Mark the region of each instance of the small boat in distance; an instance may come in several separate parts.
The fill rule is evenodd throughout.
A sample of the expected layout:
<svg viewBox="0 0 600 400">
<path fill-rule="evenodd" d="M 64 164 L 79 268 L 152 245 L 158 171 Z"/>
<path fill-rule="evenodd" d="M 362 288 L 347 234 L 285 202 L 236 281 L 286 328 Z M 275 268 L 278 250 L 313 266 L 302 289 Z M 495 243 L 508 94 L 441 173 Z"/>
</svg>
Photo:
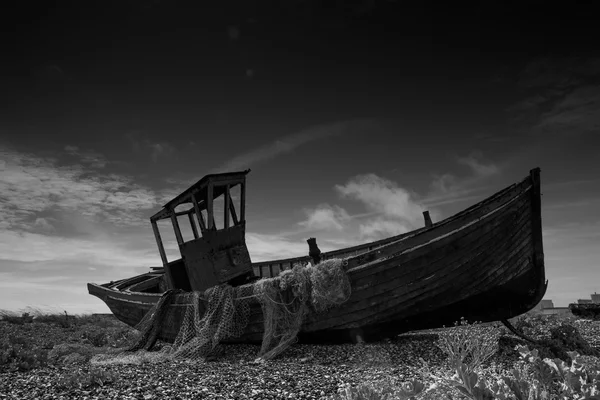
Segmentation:
<svg viewBox="0 0 600 400">
<path fill-rule="evenodd" d="M 116 317 L 134 328 L 167 290 L 202 291 L 225 282 L 232 286 L 253 285 L 257 279 L 274 276 L 297 265 L 342 257 L 351 285 L 351 296 L 345 303 L 321 314 L 308 314 L 298 335 L 300 342 L 330 343 L 334 342 L 373 341 L 410 331 L 450 326 L 462 317 L 470 321 L 489 322 L 507 320 L 533 309 L 544 296 L 548 283 L 545 277 L 541 217 L 540 170 L 536 167 L 522 180 L 507 187 L 486 199 L 449 218 L 433 223 L 425 211 L 425 227 L 382 240 L 320 254 L 314 239 L 309 239 L 310 252 L 307 256 L 252 263 L 245 241 L 245 221 L 246 171 L 207 175 L 170 201 L 150 219 L 163 265 L 139 276 L 104 284 L 88 283 L 88 292 L 104 301 Z M 249 321 L 242 336 L 226 341 L 232 343 L 261 343 L 264 323 L 260 303 L 251 304 Z M 166 219 L 171 221 L 182 257 L 175 260 L 167 260 L 157 222 Z M 175 294 L 167 309 L 173 320 L 181 321 L 187 308 L 187 296 Z M 162 326 L 159 337 L 172 342 L 179 331 L 179 326 Z M 180 227 L 181 222 L 189 223 L 194 237 L 184 241 Z M 214 223 L 217 212 L 221 225 Z"/>
</svg>

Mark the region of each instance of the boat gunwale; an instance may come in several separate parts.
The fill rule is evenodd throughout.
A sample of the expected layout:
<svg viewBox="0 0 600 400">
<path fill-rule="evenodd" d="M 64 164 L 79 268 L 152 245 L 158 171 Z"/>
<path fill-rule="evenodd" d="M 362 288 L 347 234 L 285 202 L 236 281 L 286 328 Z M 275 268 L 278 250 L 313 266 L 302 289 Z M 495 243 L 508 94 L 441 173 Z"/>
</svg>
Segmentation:
<svg viewBox="0 0 600 400">
<path fill-rule="evenodd" d="M 487 204 L 491 203 L 517 187 L 529 184 L 529 186 L 522 191 L 527 191 L 533 187 L 534 182 L 531 182 L 531 174 L 520 181 L 512 184 L 500 190 L 479 202 L 449 217 L 435 223 L 428 227 L 424 227 L 383 239 L 358 245 L 322 253 L 321 257 L 324 259 L 334 258 L 335 255 L 356 251 L 366 248 L 378 246 L 362 254 L 347 257 L 347 259 L 362 257 L 366 257 L 389 246 L 438 228 L 466 216 Z M 290 258 L 261 261 L 252 263 L 253 268 L 276 264 L 290 263 L 311 260 L 310 256 L 302 256 Z M 507 202 L 520 196 L 523 192 L 517 193 L 513 198 L 507 200 Z M 502 203 L 497 207 L 503 207 Z"/>
</svg>

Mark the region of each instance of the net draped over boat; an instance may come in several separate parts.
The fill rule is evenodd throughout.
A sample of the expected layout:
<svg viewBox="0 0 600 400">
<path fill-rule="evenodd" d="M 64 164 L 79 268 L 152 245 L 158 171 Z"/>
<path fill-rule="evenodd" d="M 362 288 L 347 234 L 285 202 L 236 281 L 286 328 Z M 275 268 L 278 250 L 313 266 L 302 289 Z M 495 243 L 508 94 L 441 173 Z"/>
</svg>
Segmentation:
<svg viewBox="0 0 600 400">
<path fill-rule="evenodd" d="M 185 292 L 178 290 L 167 291 L 136 327 L 142 334 L 140 339 L 126 350 L 117 354 L 107 354 L 94 357 L 92 363 L 138 363 L 144 361 L 158 361 L 172 359 L 202 359 L 217 354 L 220 341 L 241 337 L 249 323 L 252 302 L 259 302 L 264 320 L 264 329 L 259 359 L 268 360 L 275 357 L 297 341 L 297 336 L 306 317 L 312 313 L 322 313 L 347 301 L 351 293 L 350 281 L 344 269 L 345 261 L 340 259 L 330 259 L 315 265 L 303 266 L 299 264 L 273 278 L 264 278 L 252 284 L 235 287 L 225 284 L 212 287 L 203 292 Z M 158 351 L 149 351 L 154 345 L 162 329 L 171 329 L 180 326 L 177 335 L 172 345 L 166 345 Z M 179 314 L 169 309 L 176 296 L 178 304 L 188 304 L 182 320 L 177 320 Z"/>
</svg>

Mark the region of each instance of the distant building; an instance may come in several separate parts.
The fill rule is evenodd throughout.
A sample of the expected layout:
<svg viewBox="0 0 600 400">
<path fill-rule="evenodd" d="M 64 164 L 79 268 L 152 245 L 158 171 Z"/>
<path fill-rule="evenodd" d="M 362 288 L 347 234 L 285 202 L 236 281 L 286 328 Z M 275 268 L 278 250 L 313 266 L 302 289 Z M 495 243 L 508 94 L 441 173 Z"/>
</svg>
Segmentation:
<svg viewBox="0 0 600 400">
<path fill-rule="evenodd" d="M 554 308 L 554 304 L 553 304 L 552 300 L 543 300 L 539 303 L 541 303 L 541 308 L 543 309 Z"/>
<path fill-rule="evenodd" d="M 570 311 L 568 307 L 554 307 L 553 301 L 548 299 L 549 300 L 543 300 L 534 307 L 529 313 L 536 314 L 552 315 L 563 314 L 569 313 Z"/>
<path fill-rule="evenodd" d="M 528 313 L 535 314 L 554 315 L 561 314 L 565 314 L 570 313 L 570 309 L 567 307 L 555 307 L 552 300 L 542 300 Z M 583 304 L 600 303 L 600 294 L 596 293 L 591 294 L 591 299 L 578 299 L 577 302 L 579 304 Z"/>
<path fill-rule="evenodd" d="M 553 307 L 555 308 L 551 308 L 543 309 L 541 313 L 545 315 L 555 315 L 566 314 L 570 313 L 570 309 L 567 307 Z"/>
<path fill-rule="evenodd" d="M 595 293 L 590 295 L 591 299 L 579 299 L 578 302 L 580 304 L 585 304 L 596 303 L 594 304 L 600 303 L 600 294 L 597 294 L 595 291 Z"/>
</svg>

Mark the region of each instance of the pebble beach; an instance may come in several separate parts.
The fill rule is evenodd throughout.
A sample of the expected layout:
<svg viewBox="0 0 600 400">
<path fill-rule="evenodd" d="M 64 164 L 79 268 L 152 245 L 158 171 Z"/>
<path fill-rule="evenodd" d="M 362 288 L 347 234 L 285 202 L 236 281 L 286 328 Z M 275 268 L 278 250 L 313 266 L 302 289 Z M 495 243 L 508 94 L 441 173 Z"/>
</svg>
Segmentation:
<svg viewBox="0 0 600 400">
<path fill-rule="evenodd" d="M 272 361 L 255 362 L 260 346 L 246 345 L 223 345 L 223 355 L 213 361 L 172 361 L 160 363 L 92 365 L 88 355 L 58 357 L 46 366 L 29 371 L 1 371 L 0 376 L 0 399 L 253 399 L 331 399 L 344 384 L 356 385 L 363 383 L 400 385 L 415 378 L 429 386 L 435 381 L 426 374 L 427 370 L 444 371 L 446 355 L 435 345 L 438 336 L 435 330 L 404 333 L 393 340 L 369 344 L 319 345 L 296 344 Z M 52 342 L 59 340 L 75 346 L 81 341 L 77 334 L 52 325 L 34 323 L 17 326 L 0 320 L 0 336 L 6 337 L 18 335 L 48 350 L 54 346 Z M 590 345 L 600 348 L 600 322 L 580 320 L 573 322 Z M 499 352 L 490 359 L 490 364 L 507 371 L 518 358 L 516 352 L 501 346 Z M 107 381 L 90 387 L 69 387 L 68 381 L 75 376 L 85 376 L 93 371 Z M 504 332 L 503 340 L 511 346 L 525 342 Z M 93 349 L 97 353 L 103 349 Z"/>
</svg>

